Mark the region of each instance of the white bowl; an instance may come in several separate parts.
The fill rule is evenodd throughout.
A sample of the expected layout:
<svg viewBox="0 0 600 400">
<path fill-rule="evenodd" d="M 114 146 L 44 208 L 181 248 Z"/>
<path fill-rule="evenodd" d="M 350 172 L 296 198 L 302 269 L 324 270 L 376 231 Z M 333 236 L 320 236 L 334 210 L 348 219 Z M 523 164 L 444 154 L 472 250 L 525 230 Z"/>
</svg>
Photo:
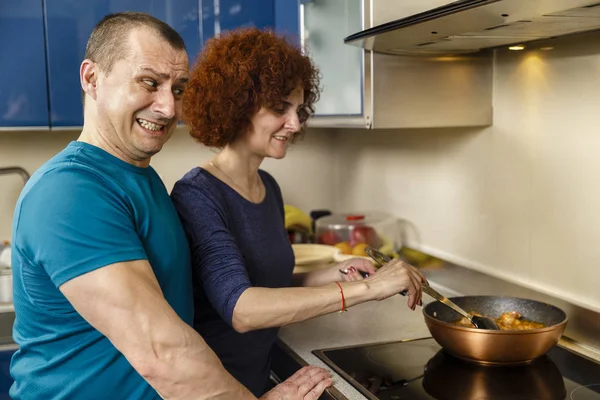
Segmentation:
<svg viewBox="0 0 600 400">
<path fill-rule="evenodd" d="M 372 259 L 371 258 L 367 256 L 363 256 L 348 254 L 343 254 L 339 252 L 334 255 L 334 256 L 333 260 L 336 262 L 340 262 L 345 261 L 349 259 L 355 258 L 364 259 L 370 261 L 374 263 Z"/>
<path fill-rule="evenodd" d="M 339 249 L 333 246 L 318 244 L 292 244 L 295 257 L 295 265 L 302 266 L 322 264 L 326 264 L 331 262 L 334 260 L 334 256 L 339 253 Z"/>
</svg>

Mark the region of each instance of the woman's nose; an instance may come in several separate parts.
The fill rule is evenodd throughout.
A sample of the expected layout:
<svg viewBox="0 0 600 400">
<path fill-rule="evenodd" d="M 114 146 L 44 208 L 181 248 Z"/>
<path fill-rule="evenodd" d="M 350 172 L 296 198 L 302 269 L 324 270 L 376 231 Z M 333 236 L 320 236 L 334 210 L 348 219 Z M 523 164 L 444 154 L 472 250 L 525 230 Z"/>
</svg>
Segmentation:
<svg viewBox="0 0 600 400">
<path fill-rule="evenodd" d="M 294 111 L 287 120 L 285 126 L 288 129 L 292 130 L 293 132 L 297 132 L 300 130 L 301 126 L 300 122 L 299 117 Z"/>
</svg>

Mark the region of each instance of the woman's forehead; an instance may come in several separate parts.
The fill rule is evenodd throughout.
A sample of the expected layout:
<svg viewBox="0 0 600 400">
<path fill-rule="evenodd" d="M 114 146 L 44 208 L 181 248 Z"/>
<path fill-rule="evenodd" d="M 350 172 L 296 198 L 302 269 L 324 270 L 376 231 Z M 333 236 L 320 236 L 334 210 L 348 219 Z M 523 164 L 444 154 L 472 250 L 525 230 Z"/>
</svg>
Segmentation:
<svg viewBox="0 0 600 400">
<path fill-rule="evenodd" d="M 292 103 L 294 102 L 303 103 L 304 99 L 304 88 L 300 85 L 299 85 L 294 88 L 290 94 L 285 100 Z"/>
</svg>

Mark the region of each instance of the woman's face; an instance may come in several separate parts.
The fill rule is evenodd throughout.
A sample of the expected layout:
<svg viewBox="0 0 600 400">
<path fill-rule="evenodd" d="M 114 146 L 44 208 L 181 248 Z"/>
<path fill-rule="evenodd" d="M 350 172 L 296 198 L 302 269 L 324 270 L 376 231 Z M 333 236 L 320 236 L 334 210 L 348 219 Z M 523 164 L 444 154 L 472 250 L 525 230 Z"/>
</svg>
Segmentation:
<svg viewBox="0 0 600 400">
<path fill-rule="evenodd" d="M 299 116 L 304 100 L 304 92 L 302 87 L 298 85 L 289 96 L 271 108 L 262 107 L 254 116 L 251 120 L 251 125 L 248 133 L 245 137 L 247 142 L 248 148 L 257 155 L 264 157 L 268 157 L 279 159 L 285 157 L 288 146 L 296 132 L 300 131 L 301 125 Z"/>
</svg>

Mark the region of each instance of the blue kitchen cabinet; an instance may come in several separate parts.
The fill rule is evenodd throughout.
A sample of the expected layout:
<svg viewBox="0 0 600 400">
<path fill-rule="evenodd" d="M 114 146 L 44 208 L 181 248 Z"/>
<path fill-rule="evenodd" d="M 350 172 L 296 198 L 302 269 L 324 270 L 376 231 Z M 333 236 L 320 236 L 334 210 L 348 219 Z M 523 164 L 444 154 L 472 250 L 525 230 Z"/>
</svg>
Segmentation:
<svg viewBox="0 0 600 400">
<path fill-rule="evenodd" d="M 16 350 L 18 346 L 3 346 L 0 352 L 0 400 L 10 400 L 8 393 L 13 381 L 9 371 L 10 364 L 11 358 L 13 354 Z"/>
<path fill-rule="evenodd" d="M 218 35 L 222 32 L 241 27 L 248 27 L 269 28 L 286 35 L 299 38 L 299 0 L 200 0 L 201 6 L 201 18 L 202 44 L 210 38 Z"/>
<path fill-rule="evenodd" d="M 50 110 L 50 124 L 53 128 L 60 127 L 80 127 L 83 123 L 83 112 L 79 74 L 80 65 L 85 55 L 85 47 L 90 34 L 96 24 L 107 14 L 124 11 L 135 11 L 146 12 L 164 21 L 174 28 L 184 38 L 191 63 L 195 59 L 200 47 L 200 29 L 198 0 L 89 0 L 85 1 L 75 0 L 44 0 L 45 8 L 46 39 Z"/>
<path fill-rule="evenodd" d="M 107 14 L 122 11 L 145 11 L 173 26 L 183 36 L 192 64 L 205 40 L 223 31 L 238 27 L 255 26 L 261 28 L 271 28 L 299 40 L 299 0 L 91 0 L 83 2 L 76 0 L 1 0 L 0 5 L 0 54 L 6 55 L 0 59 L 0 73 L 3 78 L 0 82 L 0 129 L 4 127 L 81 127 L 83 123 L 83 111 L 79 78 L 79 68 L 84 57 L 87 40 L 95 24 Z"/>
<path fill-rule="evenodd" d="M 300 7 L 300 0 L 275 0 L 275 28 L 277 32 L 288 35 L 291 35 L 298 38 L 298 42 L 300 39 L 300 19 L 299 15 Z"/>
<path fill-rule="evenodd" d="M 0 127 L 45 127 L 49 126 L 49 119 L 45 59 L 42 0 L 27 0 L 11 1 L 1 0 L 0 6 Z"/>
</svg>

